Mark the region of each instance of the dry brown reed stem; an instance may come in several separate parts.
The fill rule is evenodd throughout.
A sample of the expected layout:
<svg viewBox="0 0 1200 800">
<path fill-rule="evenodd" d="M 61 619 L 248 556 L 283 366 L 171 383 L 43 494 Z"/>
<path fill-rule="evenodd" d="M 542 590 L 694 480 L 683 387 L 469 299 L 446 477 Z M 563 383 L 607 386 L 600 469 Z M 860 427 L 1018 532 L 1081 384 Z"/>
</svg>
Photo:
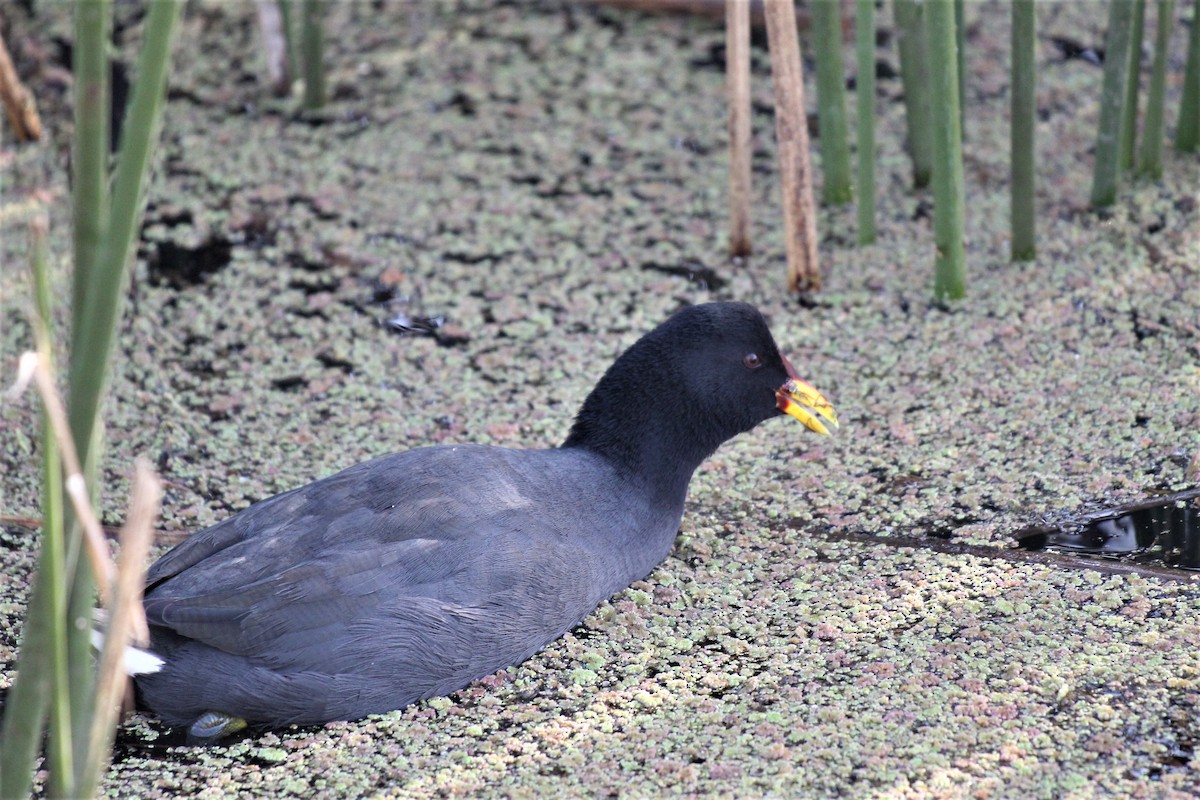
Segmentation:
<svg viewBox="0 0 1200 800">
<path fill-rule="evenodd" d="M 284 21 L 277 0 L 256 0 L 255 4 L 260 30 L 263 40 L 263 49 L 268 83 L 273 94 L 278 97 L 286 97 L 290 91 L 291 80 L 287 41 L 284 31 Z"/>
<path fill-rule="evenodd" d="M 104 766 L 99 760 L 108 758 L 117 715 L 126 689 L 125 652 L 130 643 L 144 645 L 149 642 L 142 602 L 145 570 L 154 536 L 154 526 L 160 507 L 162 484 L 146 460 L 138 458 L 131 501 L 119 539 L 121 545 L 120 562 L 110 594 L 112 601 L 109 624 L 98 670 L 95 708 L 90 736 L 89 756 L 95 761 L 91 766 L 98 771 Z"/>
<path fill-rule="evenodd" d="M 726 52 L 729 105 L 730 164 L 730 232 L 729 251 L 732 256 L 745 256 L 751 253 L 750 223 L 751 159 L 750 30 L 750 0 L 730 0 L 726 5 L 727 39 Z"/>
<path fill-rule="evenodd" d="M 814 199 L 802 71 L 793 0 L 765 0 L 765 14 L 773 77 L 776 109 L 776 126 L 781 174 L 789 280 L 788 285 L 791 292 L 816 291 L 821 285 L 817 248 Z"/>
<path fill-rule="evenodd" d="M 113 567 L 105 541 L 103 531 L 93 510 L 73 439 L 70 432 L 66 412 L 49 369 L 49 343 L 39 340 L 39 352 L 29 351 L 21 356 L 17 383 L 10 391 L 10 397 L 19 394 L 31 380 L 36 384 L 62 458 L 65 474 L 64 485 L 70 498 L 84 536 L 85 548 L 101 593 L 101 600 L 106 606 L 109 599 L 107 593 L 113 574 Z"/>
<path fill-rule="evenodd" d="M 4 41 L 0 38 L 0 100 L 6 111 L 15 140 L 19 142 L 41 139 L 42 134 L 42 126 L 33 96 L 24 86 L 19 79 Z"/>
</svg>

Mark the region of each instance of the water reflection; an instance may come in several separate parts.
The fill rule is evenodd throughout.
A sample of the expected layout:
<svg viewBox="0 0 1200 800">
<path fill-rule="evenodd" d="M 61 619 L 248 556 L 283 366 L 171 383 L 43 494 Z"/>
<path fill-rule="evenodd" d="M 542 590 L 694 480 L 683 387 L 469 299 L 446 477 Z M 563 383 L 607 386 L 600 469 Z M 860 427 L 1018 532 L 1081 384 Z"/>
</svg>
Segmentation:
<svg viewBox="0 0 1200 800">
<path fill-rule="evenodd" d="M 1075 523 L 1054 528 L 1040 527 L 1023 529 L 1016 534 L 1020 546 L 1032 550 L 1050 549 L 1144 562 L 1156 562 L 1179 569 L 1200 570 L 1200 492 L 1187 492 L 1161 501 L 1089 516 Z"/>
</svg>

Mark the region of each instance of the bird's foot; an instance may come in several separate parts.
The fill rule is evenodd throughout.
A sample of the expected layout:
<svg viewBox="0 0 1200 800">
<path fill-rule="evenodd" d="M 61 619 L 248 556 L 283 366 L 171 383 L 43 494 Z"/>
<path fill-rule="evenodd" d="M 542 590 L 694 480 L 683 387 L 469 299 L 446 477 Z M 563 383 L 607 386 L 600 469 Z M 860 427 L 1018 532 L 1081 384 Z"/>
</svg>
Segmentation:
<svg viewBox="0 0 1200 800">
<path fill-rule="evenodd" d="M 246 728 L 247 724 L 246 720 L 223 712 L 213 711 L 206 711 L 199 716 L 188 729 L 188 739 L 190 744 L 198 744 L 203 745 L 212 744 L 223 738 Z"/>
</svg>

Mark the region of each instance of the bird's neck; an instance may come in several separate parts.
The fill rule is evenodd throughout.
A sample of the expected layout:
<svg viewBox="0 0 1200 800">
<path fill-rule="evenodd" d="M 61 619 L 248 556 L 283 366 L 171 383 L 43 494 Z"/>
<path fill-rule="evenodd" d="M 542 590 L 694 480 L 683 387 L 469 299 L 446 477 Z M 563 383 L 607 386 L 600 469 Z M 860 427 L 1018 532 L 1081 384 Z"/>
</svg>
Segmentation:
<svg viewBox="0 0 1200 800">
<path fill-rule="evenodd" d="M 626 385 L 623 392 L 601 392 L 599 385 L 583 406 L 562 448 L 583 448 L 608 460 L 620 474 L 640 491 L 661 501 L 682 504 L 693 473 L 699 466 L 721 443 L 705 435 L 710 426 L 698 425 L 690 409 L 668 405 L 671 399 L 640 394 L 636 387 Z"/>
</svg>

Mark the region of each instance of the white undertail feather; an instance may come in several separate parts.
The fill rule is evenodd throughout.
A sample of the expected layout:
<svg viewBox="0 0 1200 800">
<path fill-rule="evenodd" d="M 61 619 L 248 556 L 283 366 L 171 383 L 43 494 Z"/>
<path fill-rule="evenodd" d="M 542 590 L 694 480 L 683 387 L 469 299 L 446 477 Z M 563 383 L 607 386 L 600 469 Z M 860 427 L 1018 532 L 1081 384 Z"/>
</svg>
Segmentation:
<svg viewBox="0 0 1200 800">
<path fill-rule="evenodd" d="M 123 657 L 122 663 L 124 671 L 131 676 L 156 673 L 161 670 L 165 663 L 162 658 L 150 651 L 130 645 L 126 647 Z M 93 613 L 94 625 L 90 633 L 90 640 L 93 648 L 98 652 L 102 650 L 105 644 L 106 633 L 102 628 L 107 622 L 107 617 L 103 610 L 95 609 Z"/>
</svg>

